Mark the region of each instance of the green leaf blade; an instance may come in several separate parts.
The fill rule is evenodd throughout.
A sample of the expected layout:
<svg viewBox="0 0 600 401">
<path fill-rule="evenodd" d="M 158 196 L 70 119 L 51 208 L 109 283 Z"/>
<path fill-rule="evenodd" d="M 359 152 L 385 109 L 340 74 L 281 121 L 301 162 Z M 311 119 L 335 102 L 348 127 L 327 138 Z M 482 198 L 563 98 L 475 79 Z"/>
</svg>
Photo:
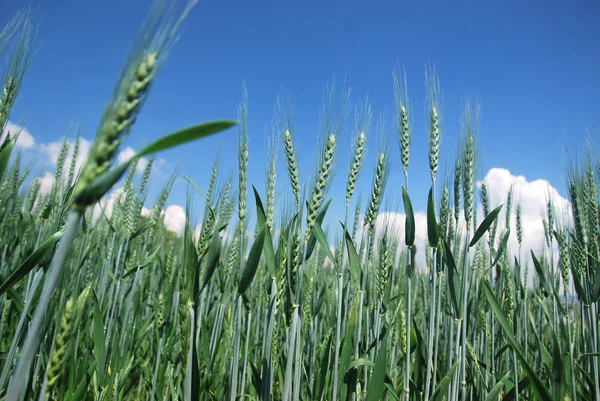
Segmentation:
<svg viewBox="0 0 600 401">
<path fill-rule="evenodd" d="M 508 343 L 514 350 L 522 366 L 527 373 L 533 385 L 533 388 L 536 394 L 540 399 L 547 400 L 552 400 L 554 399 L 548 390 L 546 389 L 541 380 L 533 368 L 528 363 L 524 356 L 520 347 L 496 297 L 488 282 L 484 278 L 483 283 L 484 291 L 488 301 L 506 337 Z"/>
<path fill-rule="evenodd" d="M 377 401 L 382 400 L 385 388 L 385 379 L 387 364 L 387 355 L 388 353 L 386 348 L 387 344 L 388 333 L 387 330 L 381 342 L 381 345 L 376 357 L 372 376 L 368 386 L 366 401 Z"/>
<path fill-rule="evenodd" d="M 473 247 L 485 233 L 497 218 L 503 206 L 504 205 L 500 205 L 490 212 L 480 224 L 475 233 L 472 239 L 469 244 L 469 247 Z"/>
<path fill-rule="evenodd" d="M 105 339 L 104 322 L 98 299 L 95 291 L 92 291 L 93 295 L 93 321 L 94 343 L 94 353 L 97 365 L 96 366 L 96 371 L 98 375 L 98 383 L 101 387 L 105 386 L 106 353 Z"/>
<path fill-rule="evenodd" d="M 215 271 L 218 265 L 221 252 L 221 238 L 219 235 L 218 231 L 214 230 L 213 237 L 208 251 L 207 258 L 207 262 L 205 274 L 203 282 L 201 286 L 200 291 L 201 291 L 207 286 Z"/>
<path fill-rule="evenodd" d="M 250 253 L 247 260 L 245 268 L 240 278 L 238 289 L 238 294 L 243 295 L 249 287 L 253 280 L 258 267 L 260 261 L 260 257 L 262 252 L 264 243 L 266 226 L 262 226 L 251 248 Z"/>
<path fill-rule="evenodd" d="M 275 254 L 272 237 L 270 232 L 267 228 L 265 231 L 264 250 L 265 261 L 270 275 L 274 278 L 276 275 L 276 261 Z M 254 186 L 253 187 L 257 211 L 257 221 L 259 227 L 266 227 L 266 215 L 262 201 L 258 192 Z"/>
<path fill-rule="evenodd" d="M 153 142 L 140 151 L 134 158 L 141 157 L 187 143 L 225 130 L 237 124 L 237 121 L 227 120 L 221 120 L 198 124 L 180 130 L 168 135 L 164 136 Z"/>
<path fill-rule="evenodd" d="M 4 294 L 6 291 L 23 278 L 38 265 L 38 264 L 54 246 L 62 236 L 63 232 L 62 231 L 58 231 L 45 240 L 39 247 L 34 250 L 32 254 L 23 261 L 20 266 L 15 269 L 6 280 L 4 280 L 0 286 L 0 295 Z"/>
<path fill-rule="evenodd" d="M 344 225 L 340 221 L 340 223 L 344 229 L 345 234 L 346 246 L 349 259 L 349 264 L 348 266 L 351 280 L 353 284 L 356 289 L 361 289 L 362 271 L 360 261 L 355 247 L 351 237 Z"/>
<path fill-rule="evenodd" d="M 405 218 L 405 244 L 410 247 L 414 246 L 415 236 L 415 220 L 412 205 L 407 189 L 403 185 L 402 190 L 402 195 L 406 217 Z"/>
<path fill-rule="evenodd" d="M 427 221 L 428 235 L 429 245 L 433 248 L 437 248 L 439 241 L 439 227 L 436 216 L 435 211 L 435 207 L 433 197 L 433 184 L 430 189 L 428 198 L 427 217 Z"/>
</svg>

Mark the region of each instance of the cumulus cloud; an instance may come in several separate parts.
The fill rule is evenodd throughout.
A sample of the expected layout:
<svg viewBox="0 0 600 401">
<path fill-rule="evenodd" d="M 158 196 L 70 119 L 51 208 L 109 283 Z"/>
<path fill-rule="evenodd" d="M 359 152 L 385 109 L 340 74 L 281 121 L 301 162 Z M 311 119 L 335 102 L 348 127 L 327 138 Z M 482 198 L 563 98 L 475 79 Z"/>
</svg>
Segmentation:
<svg viewBox="0 0 600 401">
<path fill-rule="evenodd" d="M 530 263 L 530 250 L 549 259 L 551 255 L 545 243 L 543 219 L 547 219 L 547 207 L 550 199 L 555 209 L 556 228 L 572 222 L 570 201 L 560 194 L 558 190 L 547 181 L 542 179 L 528 180 L 525 176 L 512 174 L 509 170 L 502 168 L 491 168 L 483 179 L 477 183 L 479 189 L 484 181 L 489 194 L 491 208 L 505 204 L 499 216 L 498 242 L 505 224 L 506 203 L 509 191 L 512 185 L 514 191 L 510 224 L 511 234 L 507 249 L 513 256 L 518 256 L 519 246 L 516 233 L 516 208 L 519 203 L 521 208 L 523 239 L 521 247 L 523 264 Z M 405 221 L 405 213 L 393 211 L 384 211 L 379 214 L 376 223 L 376 234 L 379 239 L 386 229 L 389 233 L 400 241 L 400 247 L 404 249 Z M 415 244 L 417 249 L 416 264 L 418 269 L 426 269 L 425 258 L 425 253 L 427 238 L 427 214 L 423 211 L 415 211 Z M 484 219 L 482 205 L 478 204 L 478 223 Z M 555 242 L 552 251 L 555 263 L 558 261 L 558 248 Z M 529 285 L 533 285 L 534 269 L 529 268 Z M 358 238 L 361 238 L 363 229 L 359 226 Z M 465 225 L 463 220 L 461 229 L 464 234 Z M 477 199 L 479 203 L 479 193 Z"/>
<path fill-rule="evenodd" d="M 117 159 L 118 163 L 122 163 L 130 159 L 134 156 L 136 152 L 135 151 L 132 147 L 128 147 L 122 150 L 121 150 L 117 156 Z M 136 166 L 136 171 L 140 173 L 143 172 L 146 167 L 149 161 L 145 158 L 140 158 Z"/>
<path fill-rule="evenodd" d="M 113 190 L 97 203 L 94 205 L 92 221 L 96 221 L 102 217 L 103 210 L 106 218 L 111 218 L 115 205 L 118 200 L 121 203 L 125 201 L 126 193 L 123 187 L 120 187 Z M 160 213 L 167 229 L 179 235 L 183 234 L 186 221 L 185 209 L 181 206 L 173 203 Z M 152 216 L 153 210 L 142 206 L 141 215 L 147 217 Z"/>
<path fill-rule="evenodd" d="M 375 225 L 377 237 L 382 236 L 386 230 L 390 236 L 399 240 L 401 248 L 405 248 L 404 244 L 406 215 L 404 213 L 388 211 L 379 214 Z M 414 212 L 415 222 L 415 245 L 417 252 L 415 256 L 415 261 L 416 267 L 422 269 L 426 268 L 425 261 L 425 255 L 427 236 L 427 217 L 425 213 L 421 212 Z M 398 251 L 396 257 L 400 256 Z"/>
<path fill-rule="evenodd" d="M 49 162 L 50 162 L 55 168 L 63 145 L 63 140 L 60 141 L 55 141 L 39 145 L 39 149 L 45 154 Z M 76 173 L 80 171 L 86 159 L 92 143 L 85 139 L 80 138 L 79 147 L 75 164 L 75 171 Z M 66 179 L 68 176 L 69 167 L 72 161 L 74 149 L 74 140 L 68 140 L 68 150 L 64 166 L 63 165 L 62 177 Z M 136 154 L 135 149 L 128 147 L 118 153 L 116 158 L 118 163 L 121 163 L 128 160 Z M 138 173 L 142 173 L 148 164 L 148 158 L 141 158 L 136 165 L 136 170 Z"/>
<path fill-rule="evenodd" d="M 106 217 L 110 219 L 114 210 L 114 206 L 117 201 L 122 202 L 125 200 L 126 195 L 125 191 L 123 187 L 119 187 L 110 192 L 106 195 L 97 203 L 94 206 L 92 217 L 92 221 L 96 221 L 103 216 L 103 212 Z"/>
<path fill-rule="evenodd" d="M 381 211 L 378 215 L 375 224 L 375 236 L 376 240 L 374 245 L 376 253 L 378 248 L 378 241 L 386 231 L 391 238 L 397 240 L 399 245 L 395 257 L 399 257 L 402 250 L 406 248 L 404 244 L 406 215 L 404 213 L 395 211 Z M 427 238 L 427 217 L 425 213 L 421 212 L 415 212 L 415 247 L 417 251 L 415 258 L 416 268 L 425 269 L 425 249 Z M 364 215 L 361 214 L 356 236 L 357 248 L 361 248 L 361 242 L 364 231 Z"/>
<path fill-rule="evenodd" d="M 501 168 L 493 168 L 488 172 L 483 180 L 478 183 L 479 188 L 484 181 L 489 192 L 491 208 L 501 204 L 506 205 L 507 198 L 511 185 L 514 189 L 513 208 L 510 230 L 516 234 L 516 205 L 521 204 L 523 239 L 522 247 L 526 251 L 541 252 L 544 244 L 544 231 L 543 220 L 547 215 L 547 206 L 549 201 L 553 204 L 556 224 L 560 225 L 570 223 L 572 219 L 570 201 L 562 196 L 548 181 L 540 179 L 528 181 L 526 177 L 513 175 L 509 170 Z M 512 250 L 519 249 L 516 235 L 511 235 L 511 240 L 509 244 Z M 505 221 L 505 214 L 501 212 L 501 222 Z"/>
<path fill-rule="evenodd" d="M 51 175 L 53 174 L 46 172 L 43 176 L 39 177 L 37 177 L 40 183 L 39 194 L 44 195 L 49 193 L 54 183 L 54 175 Z"/>
<path fill-rule="evenodd" d="M 40 201 L 41 197 L 49 193 L 54 183 L 54 177 L 51 173 L 46 173 L 42 176 L 38 176 L 33 179 L 38 181 L 40 185 L 35 199 L 33 205 L 34 208 L 37 207 L 39 201 Z"/>
<path fill-rule="evenodd" d="M 530 253 L 531 249 L 537 255 L 543 255 L 549 258 L 553 256 L 556 264 L 558 260 L 558 247 L 555 240 L 551 252 L 545 244 L 545 236 L 543 220 L 547 218 L 547 206 L 550 200 L 553 206 L 556 224 L 555 229 L 572 222 L 571 205 L 570 201 L 562 196 L 548 181 L 541 179 L 530 181 L 523 175 L 513 175 L 509 170 L 502 168 L 491 168 L 483 180 L 478 183 L 479 188 L 484 181 L 489 192 L 491 208 L 495 207 L 500 204 L 506 205 L 508 193 L 512 185 L 514 191 L 512 217 L 510 224 L 511 235 L 509 242 L 509 252 L 514 255 L 518 255 L 519 247 L 517 238 L 516 215 L 517 204 L 521 205 L 523 239 L 522 244 L 522 263 L 530 262 Z M 534 269 L 530 268 L 528 283 L 533 284 Z M 505 210 L 500 215 L 501 225 L 504 226 Z"/>
<path fill-rule="evenodd" d="M 64 138 L 45 143 L 36 143 L 34 137 L 25 127 L 9 121 L 0 134 L 0 143 L 5 139 L 8 133 L 13 137 L 18 134 L 16 146 L 25 149 L 35 151 L 40 160 L 56 168 L 64 142 Z M 80 172 L 91 148 L 91 142 L 81 137 L 80 136 L 78 152 L 75 162 L 75 174 Z M 67 152 L 62 171 L 61 178 L 66 181 L 73 158 L 75 143 L 75 138 L 67 139 Z M 48 193 L 54 182 L 54 175 L 52 170 L 37 178 L 41 181 L 40 193 L 44 194 Z M 135 155 L 135 150 L 129 146 L 120 151 L 115 158 L 118 163 L 125 162 Z M 140 158 L 136 166 L 136 171 L 141 174 L 147 166 L 149 162 L 147 158 Z M 162 158 L 158 158 L 155 163 L 153 170 L 156 173 L 160 173 L 159 166 L 166 166 L 168 162 Z"/>
<path fill-rule="evenodd" d="M 192 237 L 194 242 L 197 243 L 200 237 L 201 229 L 202 231 L 202 224 L 200 223 L 201 224 L 197 224 L 193 231 Z"/>
<path fill-rule="evenodd" d="M 135 150 L 130 147 L 128 147 L 120 151 L 117 157 L 118 162 L 121 163 L 126 161 L 132 158 L 135 154 Z"/>
<path fill-rule="evenodd" d="M 63 144 L 62 140 L 38 145 L 40 150 L 47 155 L 48 161 L 50 161 L 53 166 L 56 166 Z M 80 171 L 91 147 L 91 142 L 81 137 L 75 166 L 76 172 Z M 74 141 L 68 141 L 68 151 L 62 174 L 65 179 L 68 175 L 68 170 L 72 160 L 74 148 Z M 136 154 L 135 150 L 131 147 L 126 147 L 117 154 L 116 160 L 119 164 L 128 160 Z M 140 158 L 136 166 L 136 170 L 138 173 L 142 173 L 148 164 L 148 158 Z"/>
<path fill-rule="evenodd" d="M 44 144 L 40 144 L 39 147 L 43 153 L 45 153 L 48 159 L 54 167 L 56 165 L 64 142 L 62 141 L 55 141 Z M 80 138 L 78 151 L 75 163 L 75 171 L 76 173 L 80 171 L 86 158 L 91 146 L 90 142 L 84 138 Z M 73 159 L 75 141 L 69 139 L 68 144 L 68 149 L 62 173 L 63 179 L 68 176 L 69 167 Z"/>
<path fill-rule="evenodd" d="M 25 149 L 31 148 L 35 146 L 35 139 L 28 130 L 24 127 L 9 121 L 6 125 L 4 129 L 0 134 L 0 143 L 4 141 L 7 134 L 10 134 L 12 138 L 16 135 L 18 135 L 16 146 Z"/>
<path fill-rule="evenodd" d="M 37 144 L 32 134 L 25 127 L 8 121 L 4 129 L 0 134 L 0 142 L 3 141 L 8 133 L 12 136 L 18 135 L 16 146 L 25 149 L 40 151 L 48 161 L 55 167 L 63 144 L 63 140 L 46 143 Z M 90 142 L 80 137 L 79 148 L 75 166 L 77 171 L 80 169 L 85 159 L 90 148 Z M 66 177 L 68 173 L 68 166 L 70 166 L 72 160 L 74 147 L 74 140 L 68 140 L 68 151 L 63 169 L 64 176 Z M 45 176 L 43 178 L 48 182 L 49 178 Z"/>
<path fill-rule="evenodd" d="M 235 237 L 235 230 L 230 223 L 229 230 L 226 229 L 220 232 L 219 234 L 221 238 L 224 243 L 231 243 Z M 197 244 L 200 238 L 202 230 L 202 223 L 198 223 L 193 230 L 192 235 L 193 241 Z M 245 241 L 248 241 L 248 243 L 252 244 L 254 240 L 254 236 L 253 232 L 248 231 Z M 249 248 L 248 251 L 249 253 Z"/>
<path fill-rule="evenodd" d="M 514 186 L 514 195 L 513 206 L 520 202 L 523 217 L 538 221 L 542 224 L 540 218 L 546 215 L 546 209 L 549 199 L 553 203 L 558 221 L 566 223 L 571 220 L 571 205 L 568 199 L 561 196 L 557 189 L 552 186 L 548 181 L 540 179 L 532 181 L 528 181 L 526 177 L 521 175 L 513 175 L 509 170 L 502 168 L 492 168 L 488 172 L 483 180 L 477 183 L 480 188 L 482 182 L 485 182 L 489 192 L 491 205 L 496 205 L 505 203 L 511 186 Z"/>
<path fill-rule="evenodd" d="M 175 233 L 179 235 L 183 234 L 185 226 L 186 220 L 186 216 L 185 209 L 179 205 L 174 204 L 168 206 L 162 213 L 164 221 L 166 228 Z"/>
</svg>

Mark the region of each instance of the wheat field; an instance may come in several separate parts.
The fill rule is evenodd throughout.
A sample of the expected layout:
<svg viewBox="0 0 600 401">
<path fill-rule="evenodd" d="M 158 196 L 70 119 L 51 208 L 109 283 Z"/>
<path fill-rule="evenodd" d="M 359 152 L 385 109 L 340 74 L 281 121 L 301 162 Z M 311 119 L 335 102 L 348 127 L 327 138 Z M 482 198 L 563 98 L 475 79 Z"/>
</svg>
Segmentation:
<svg viewBox="0 0 600 401">
<path fill-rule="evenodd" d="M 135 133 L 135 120 L 174 42 L 176 32 L 195 2 L 149 15 L 117 80 L 82 168 L 76 169 L 78 138 L 72 147 L 66 139 L 60 152 L 51 189 L 42 193 L 39 178 L 27 179 L 31 171 L 14 146 L 20 132 L 8 132 L 0 146 L 0 400 L 231 400 L 447 400 L 451 401 L 600 400 L 598 302 L 600 298 L 599 163 L 592 148 L 579 163 L 571 160 L 563 168 L 571 207 L 568 220 L 558 218 L 551 199 L 542 219 L 545 248 L 536 251 L 522 246 L 524 232 L 519 197 L 511 190 L 499 204 L 490 203 L 492 189 L 478 183 L 480 116 L 477 101 L 464 105 L 456 154 L 441 153 L 442 113 L 439 77 L 434 69 L 426 68 L 427 137 L 413 135 L 412 103 L 404 70 L 395 65 L 390 78 L 395 96 L 393 125 L 374 119 L 370 104 L 353 104 L 349 91 L 323 106 L 322 129 L 311 174 L 299 169 L 296 135 L 293 113 L 286 96 L 277 99 L 264 183 L 250 182 L 248 171 L 253 159 L 248 138 L 248 92 L 242 91 L 239 109 L 231 111 L 232 118 L 189 126 L 154 141 L 125 162 L 117 164 L 116 153 L 124 140 Z M 189 180 L 185 227 L 181 235 L 168 230 L 162 212 L 178 172 L 173 172 L 153 206 L 147 199 L 155 153 L 232 128 L 238 131 L 238 166 L 227 166 L 216 159 L 206 189 Z M 10 60 L 0 71 L 0 123 L 3 133 L 33 57 L 34 25 L 25 10 L 7 22 L 0 35 L 0 51 L 6 51 Z M 416 243 L 417 222 L 410 193 L 413 185 L 430 186 L 426 214 L 426 243 Z M 384 216 L 386 189 L 390 184 L 401 188 L 402 231 Z M 330 209 L 333 176 L 344 177 L 345 212 Z M 428 143 L 428 166 L 412 166 L 411 155 L 413 140 Z M 342 137 L 351 136 L 350 164 L 338 163 Z M 117 185 L 123 189 L 109 213 L 99 203 Z M 409 182 L 411 169 L 429 169 L 431 182 Z M 194 205 L 202 204 L 200 230 L 192 224 Z M 403 172 L 402 182 L 390 182 L 391 168 Z M 391 139 L 389 146 L 371 146 L 381 135 Z M 150 157 L 142 173 L 135 169 L 141 157 Z M 361 179 L 364 169 L 373 169 L 373 181 Z M 450 173 L 439 173 L 442 165 L 452 165 Z M 375 165 L 364 163 L 371 151 Z M 510 239 L 517 239 L 518 249 L 509 246 Z M 278 159 L 287 167 L 279 172 Z"/>
</svg>

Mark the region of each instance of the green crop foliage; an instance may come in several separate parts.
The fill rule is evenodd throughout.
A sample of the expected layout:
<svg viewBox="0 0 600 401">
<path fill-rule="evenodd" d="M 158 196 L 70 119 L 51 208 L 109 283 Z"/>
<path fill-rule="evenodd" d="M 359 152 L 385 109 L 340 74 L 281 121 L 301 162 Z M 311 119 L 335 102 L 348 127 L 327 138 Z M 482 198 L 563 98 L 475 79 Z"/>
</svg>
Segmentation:
<svg viewBox="0 0 600 401">
<path fill-rule="evenodd" d="M 333 87 L 324 105 L 312 176 L 299 173 L 292 109 L 277 99 L 275 137 L 269 144 L 265 194 L 256 189 L 247 170 L 254 161 L 247 131 L 247 92 L 243 91 L 237 121 L 222 120 L 185 127 L 150 144 L 125 163 L 115 165 L 115 152 L 134 124 L 176 28 L 189 9 L 170 26 L 155 9 L 149 18 L 153 37 L 135 47 L 101 121 L 90 156 L 81 174 L 69 169 L 69 179 L 61 178 L 69 147 L 62 151 L 51 190 L 41 192 L 38 179 L 24 186 L 29 170 L 15 152 L 16 131 L 8 134 L 0 146 L 0 400 L 154 400 L 324 400 L 437 400 L 460 401 L 515 400 L 600 401 L 599 340 L 600 261 L 598 163 L 591 153 L 583 162 L 567 164 L 566 173 L 572 221 L 557 219 L 552 201 L 539 219 L 545 229 L 544 248 L 522 250 L 523 228 L 518 193 L 504 194 L 506 201 L 490 205 L 493 186 L 477 186 L 478 106 L 466 104 L 457 154 L 445 155 L 439 141 L 444 137 L 439 78 L 434 71 L 427 71 L 427 136 L 413 135 L 405 72 L 394 69 L 396 131 L 388 133 L 382 118 L 373 131 L 380 136 L 398 137 L 398 146 L 383 145 L 375 152 L 372 183 L 361 180 L 372 136 L 370 104 L 360 105 L 355 124 L 346 124 L 349 91 L 336 106 Z M 186 205 L 186 224 L 182 233 L 169 232 L 161 214 L 176 175 L 171 176 L 154 206 L 146 201 L 150 168 L 138 177 L 134 166 L 139 158 L 234 127 L 239 129 L 238 165 L 231 172 L 216 160 L 206 189 L 187 178 L 191 194 Z M 0 34 L 0 50 L 14 41 L 7 69 L 1 71 L 0 128 L 4 129 L 29 64 L 33 28 L 26 13 L 18 13 Z M 417 167 L 409 154 L 419 139 L 428 147 L 429 195 L 418 203 L 408 173 Z M 343 174 L 345 214 L 339 217 L 330 205 L 335 174 Z M 353 143 L 346 172 L 337 161 L 346 128 Z M 100 201 L 124 177 L 123 193 L 108 212 Z M 399 231 L 383 212 L 392 202 L 404 216 Z M 202 228 L 196 233 L 191 211 L 194 202 L 203 202 Z M 386 204 L 389 184 L 402 189 L 399 197 Z M 413 209 L 413 204 L 427 204 L 425 223 Z M 402 182 L 391 182 L 390 169 L 402 171 Z M 450 178 L 437 178 L 444 165 L 451 166 Z M 286 168 L 278 172 L 276 158 L 281 157 Z M 418 232 L 427 232 L 426 242 L 417 242 Z M 510 238 L 517 238 L 518 249 L 510 249 Z M 361 211 L 360 193 L 368 197 Z"/>
</svg>

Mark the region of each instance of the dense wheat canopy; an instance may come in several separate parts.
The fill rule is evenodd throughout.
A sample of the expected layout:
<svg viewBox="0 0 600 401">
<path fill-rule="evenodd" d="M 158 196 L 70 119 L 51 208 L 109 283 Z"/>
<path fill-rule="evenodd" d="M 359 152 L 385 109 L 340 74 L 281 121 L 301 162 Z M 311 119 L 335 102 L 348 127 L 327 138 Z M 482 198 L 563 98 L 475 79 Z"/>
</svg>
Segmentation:
<svg viewBox="0 0 600 401">
<path fill-rule="evenodd" d="M 175 36 L 196 1 L 169 4 L 157 0 L 137 37 L 100 120 L 92 143 L 81 138 L 78 125 L 74 136 L 54 145 L 55 173 L 27 179 L 33 168 L 22 161 L 20 150 L 36 143 L 29 132 L 8 120 L 33 56 L 34 26 L 26 10 L 16 15 L 0 33 L 0 52 L 10 48 L 0 76 L 0 400 L 133 400 L 213 400 L 472 401 L 513 400 L 600 401 L 599 336 L 600 267 L 599 160 L 591 147 L 582 160 L 567 160 L 562 164 L 568 196 L 564 198 L 544 180 L 530 182 L 501 168 L 481 172 L 481 101 L 467 100 L 457 127 L 445 126 L 443 82 L 430 64 L 424 70 L 426 100 L 409 98 L 408 84 L 413 78 L 397 65 L 390 69 L 393 119 L 389 122 L 383 112 L 374 120 L 370 101 L 356 101 L 349 90 L 327 85 L 316 133 L 298 132 L 294 125 L 294 105 L 284 96 L 274 99 L 274 119 L 267 132 L 264 183 L 252 182 L 257 144 L 248 137 L 251 92 L 243 85 L 238 109 L 226 113 L 235 118 L 188 126 L 158 139 L 136 152 L 123 144 L 125 137 L 136 134 L 135 121 L 175 41 Z M 147 199 L 159 152 L 236 126 L 238 144 L 225 150 L 236 154 L 235 164 L 224 164 L 217 154 L 205 188 L 178 170 L 169 175 L 154 205 Z M 298 137 L 312 134 L 315 155 L 309 172 L 299 169 Z M 185 175 L 189 196 L 184 206 L 166 205 L 177 175 Z M 413 111 L 422 104 L 426 118 L 425 135 L 414 135 Z M 429 188 L 423 213 L 413 207 L 417 185 Z M 412 179 L 411 172 L 420 167 L 429 173 L 424 183 Z M 454 153 L 440 145 L 451 135 L 458 145 Z M 339 162 L 345 139 L 349 138 L 348 163 Z M 343 195 L 341 211 L 331 206 L 334 193 Z M 416 141 L 422 141 L 427 153 L 414 158 Z M 537 208 L 540 190 L 546 194 L 542 214 Z M 207 148 L 201 158 L 215 156 Z"/>
</svg>

